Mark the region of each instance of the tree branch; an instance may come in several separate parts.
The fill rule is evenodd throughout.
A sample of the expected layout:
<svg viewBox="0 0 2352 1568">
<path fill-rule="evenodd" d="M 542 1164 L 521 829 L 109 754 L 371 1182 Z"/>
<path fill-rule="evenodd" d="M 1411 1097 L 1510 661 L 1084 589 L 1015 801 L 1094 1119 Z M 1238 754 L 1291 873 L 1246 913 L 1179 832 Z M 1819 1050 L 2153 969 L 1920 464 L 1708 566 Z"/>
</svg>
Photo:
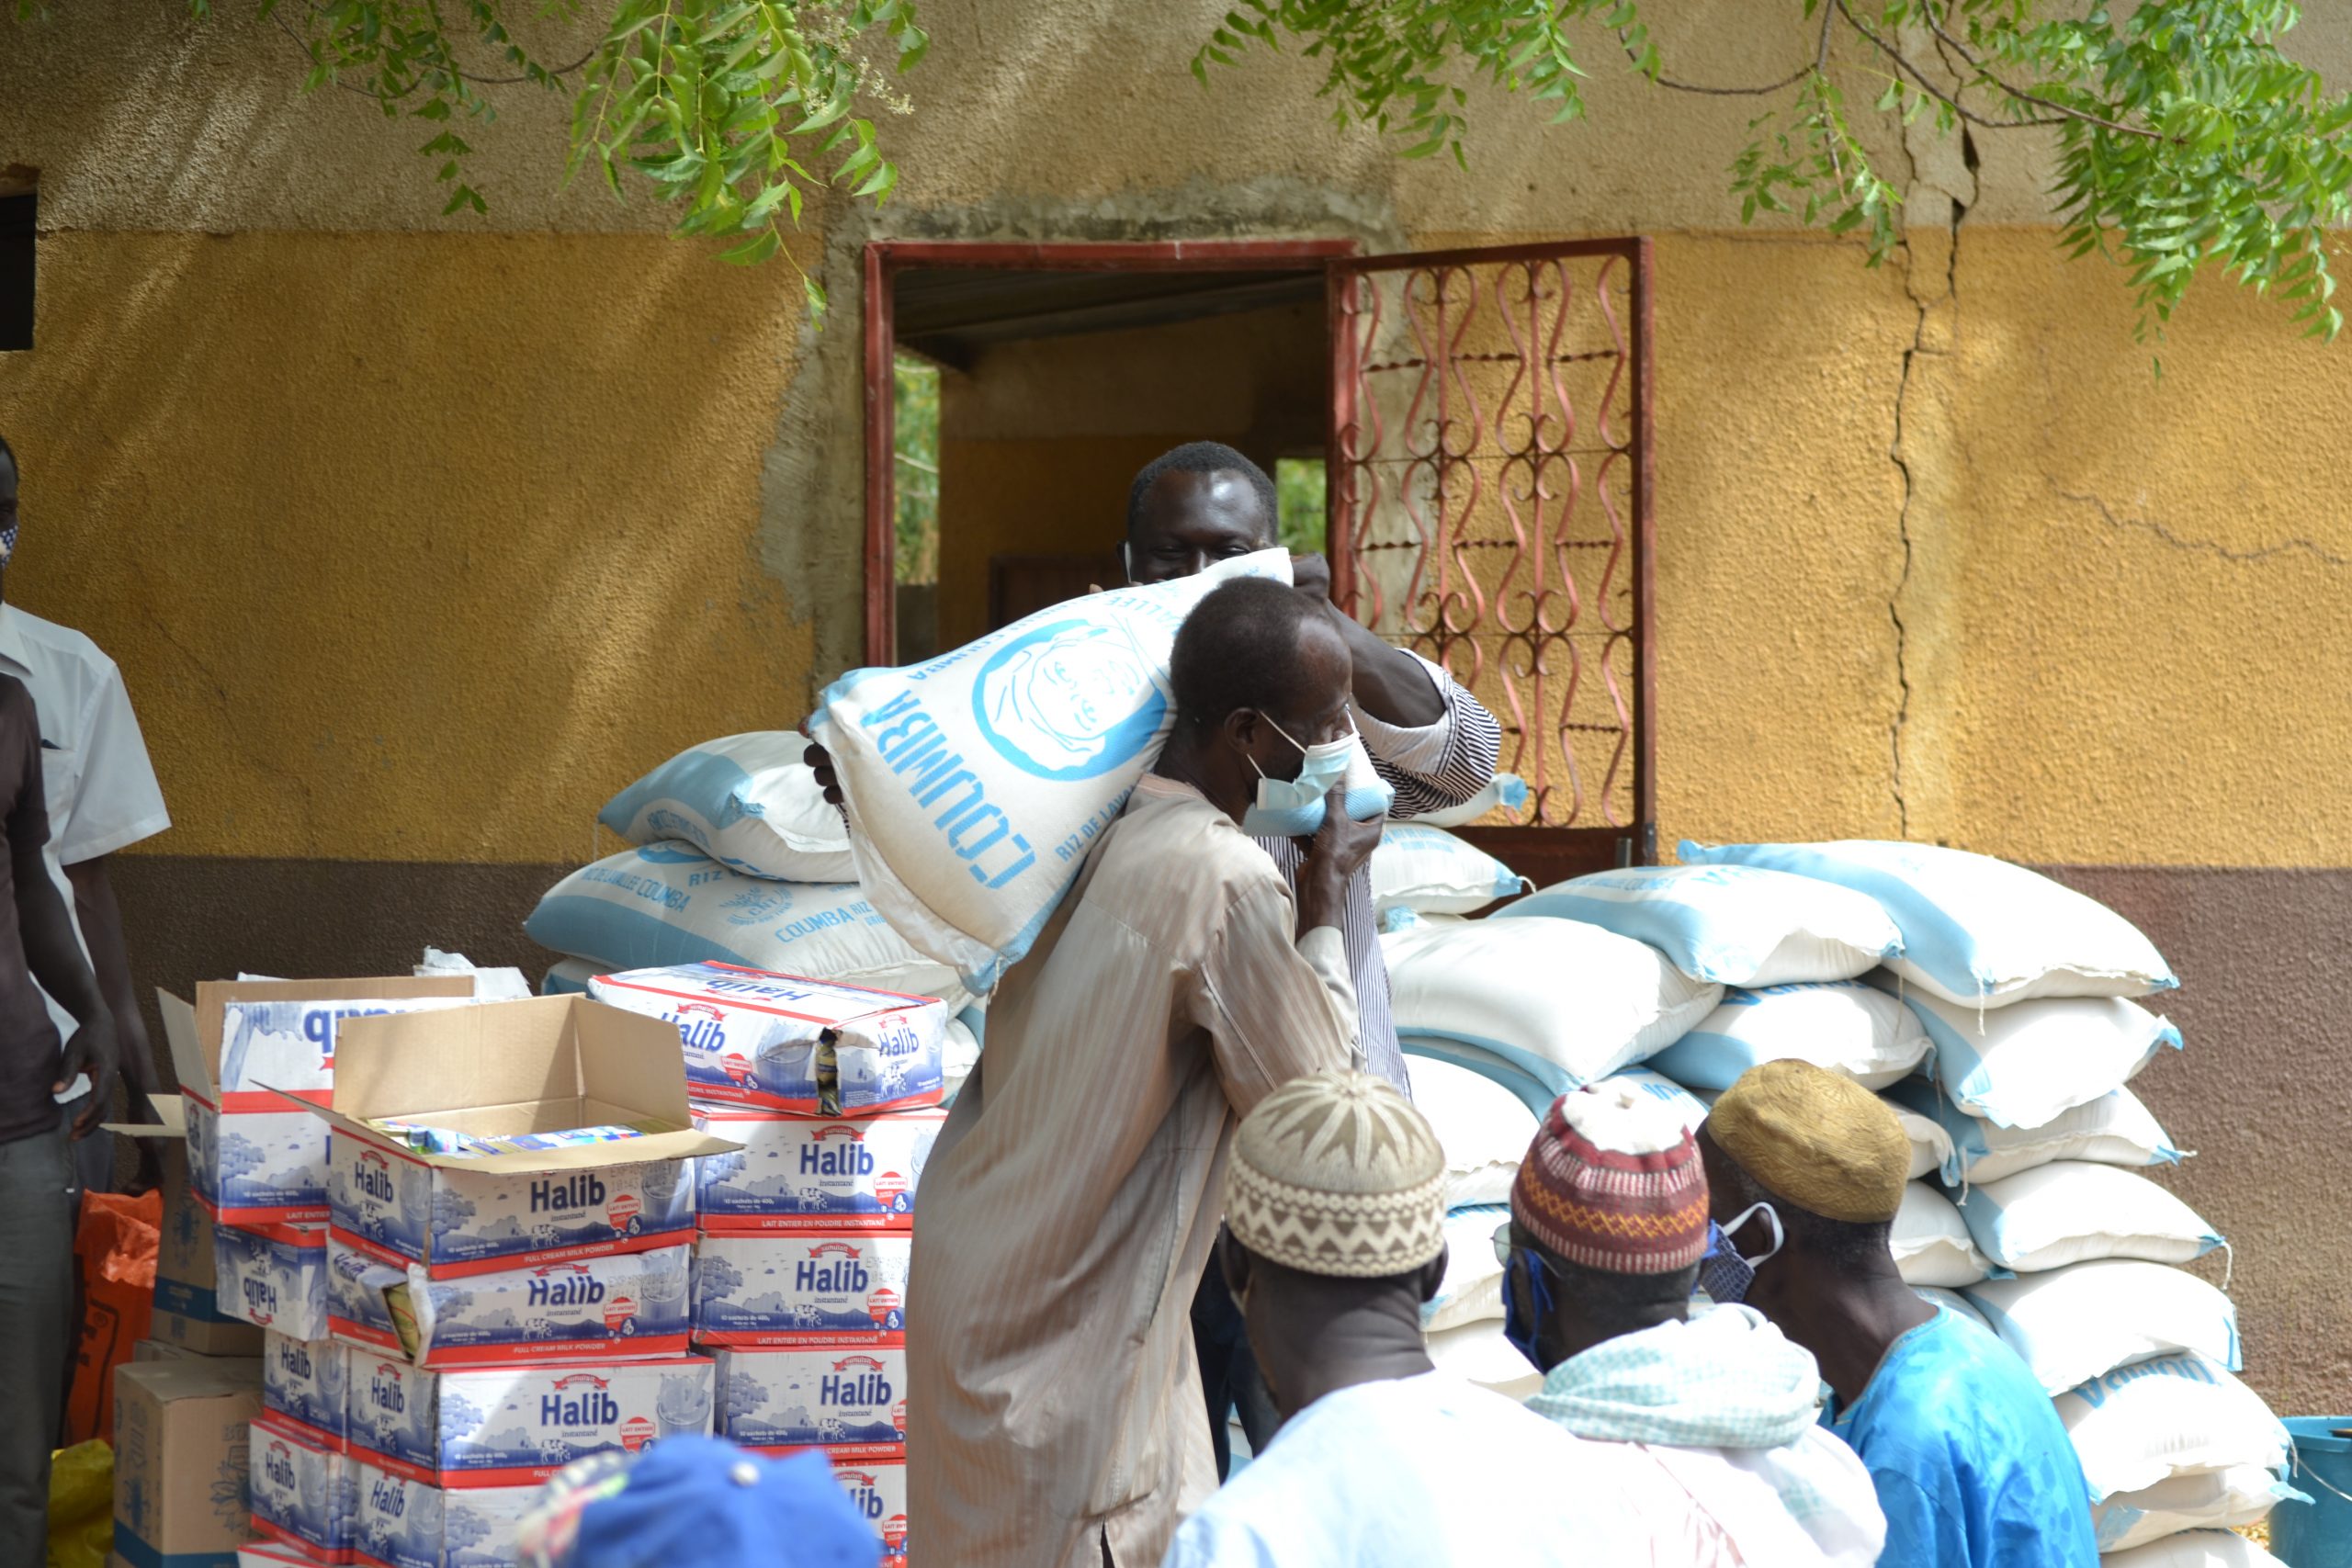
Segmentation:
<svg viewBox="0 0 2352 1568">
<path fill-rule="evenodd" d="M 1834 0 L 1836 12 L 1844 16 L 1849 25 L 1889 60 L 1904 74 L 1911 78 L 1922 91 L 1946 106 L 1966 122 L 1989 130 L 2028 129 L 2064 123 L 2057 118 L 1996 120 L 1970 108 L 1954 95 L 1938 86 L 1905 55 L 1875 33 L 1852 12 L 1846 0 Z M 2088 118 L 2092 117 L 2077 115 L 2074 118 Z"/>
<path fill-rule="evenodd" d="M 1921 0 L 1919 10 L 1937 38 L 1958 53 L 1980 79 L 2015 100 L 2044 108 L 2058 116 L 2087 123 L 2116 133 L 2160 142 L 2173 142 L 2178 140 L 2150 130 L 2125 125 L 2083 111 L 2014 86 L 1994 74 L 1958 39 L 1947 31 L 1928 0 Z M 2051 123 L 2047 121 L 2020 121 L 2017 124 Z"/>
</svg>

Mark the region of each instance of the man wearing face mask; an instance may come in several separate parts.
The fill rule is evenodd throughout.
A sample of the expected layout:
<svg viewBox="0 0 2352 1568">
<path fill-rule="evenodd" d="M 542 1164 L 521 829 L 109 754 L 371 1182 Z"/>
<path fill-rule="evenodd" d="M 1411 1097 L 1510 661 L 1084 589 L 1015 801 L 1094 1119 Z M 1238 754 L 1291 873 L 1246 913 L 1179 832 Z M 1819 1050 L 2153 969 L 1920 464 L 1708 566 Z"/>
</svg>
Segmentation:
<svg viewBox="0 0 2352 1568">
<path fill-rule="evenodd" d="M 1910 1145 L 1891 1108 L 1847 1078 L 1804 1062 L 1784 1059 L 1753 1067 L 1718 1099 L 1698 1136 L 1723 1245 L 1701 1282 L 1718 1300 L 1745 1300 L 1812 1353 L 1834 1394 L 1823 1418 L 1867 1466 L 1887 1523 L 1883 1563 L 1900 1568 L 2089 1568 L 2099 1560 L 2082 1468 L 2054 1406 L 2019 1358 L 1984 1328 L 1921 1298 L 1902 1282 L 1889 1248 L 1889 1230 L 1906 1186 Z"/>
<path fill-rule="evenodd" d="M 1505 1271 L 1506 1336 L 1546 1377 L 1527 1408 L 1634 1468 L 1679 1500 L 1673 1509 L 1649 1510 L 1651 1560 L 1706 1568 L 1758 1563 L 1869 1568 L 1879 1561 L 1885 1529 L 1868 1473 L 1849 1449 L 1819 1426 L 1815 1360 L 1748 1306 L 1724 1303 L 1692 1313 L 1691 1295 L 1719 1243 L 1708 1216 L 1708 1188 L 1696 1146 L 1675 1111 L 1637 1088 L 1600 1084 L 1561 1097 L 1549 1111 L 1514 1179 L 1510 1218 L 1494 1237 Z"/>
<path fill-rule="evenodd" d="M 907 1313 L 922 1328 L 908 1344 L 910 1532 L 926 1559 L 967 1568 L 1083 1568 L 1158 1562 L 1180 1517 L 1216 1483 L 1186 1312 L 1215 1234 L 1225 1156 L 1235 1120 L 1292 1077 L 1348 1066 L 1356 1050 L 1356 1006 L 1338 925 L 1349 886 L 1379 838 L 1380 822 L 1353 820 L 1329 795 L 1292 887 L 1240 828 L 1264 780 L 1291 781 L 1348 738 L 1350 660 L 1342 638 L 1307 597 L 1267 579 L 1242 579 L 1207 594 L 1178 632 L 1170 666 L 1177 715 L 1169 742 L 1034 943 L 991 999 L 987 1052 L 963 1087 L 925 1168 Z"/>
</svg>

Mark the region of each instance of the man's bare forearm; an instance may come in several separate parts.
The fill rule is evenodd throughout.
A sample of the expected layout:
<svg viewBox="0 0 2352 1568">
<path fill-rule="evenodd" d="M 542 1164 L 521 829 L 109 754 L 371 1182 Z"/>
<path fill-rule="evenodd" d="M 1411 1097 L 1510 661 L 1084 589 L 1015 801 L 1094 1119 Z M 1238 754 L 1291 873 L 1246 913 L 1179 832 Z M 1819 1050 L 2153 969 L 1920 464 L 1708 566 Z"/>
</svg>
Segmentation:
<svg viewBox="0 0 2352 1568">
<path fill-rule="evenodd" d="M 164 1089 L 144 1023 L 131 976 L 119 904 L 111 887 L 109 869 L 112 856 L 104 856 L 66 867 L 66 875 L 74 890 L 76 916 L 99 989 L 115 1021 L 124 1078 L 140 1094 L 153 1096 Z"/>
</svg>

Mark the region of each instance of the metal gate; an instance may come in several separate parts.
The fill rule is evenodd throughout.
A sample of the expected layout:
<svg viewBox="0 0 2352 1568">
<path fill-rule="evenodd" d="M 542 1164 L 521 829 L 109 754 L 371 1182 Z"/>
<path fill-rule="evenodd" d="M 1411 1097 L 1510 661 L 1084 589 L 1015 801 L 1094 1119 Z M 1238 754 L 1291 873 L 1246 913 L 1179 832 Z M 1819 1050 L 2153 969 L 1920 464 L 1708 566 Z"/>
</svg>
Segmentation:
<svg viewBox="0 0 2352 1568">
<path fill-rule="evenodd" d="M 1532 796 L 1519 828 L 1470 830 L 1539 883 L 1601 866 L 1654 861 L 1651 336 L 1650 245 L 1639 238 L 1341 259 L 1329 263 L 1333 406 L 1329 454 L 1329 551 L 1339 602 L 1385 637 L 1437 660 L 1492 709 L 1504 729 L 1501 765 L 1528 780 Z"/>
</svg>

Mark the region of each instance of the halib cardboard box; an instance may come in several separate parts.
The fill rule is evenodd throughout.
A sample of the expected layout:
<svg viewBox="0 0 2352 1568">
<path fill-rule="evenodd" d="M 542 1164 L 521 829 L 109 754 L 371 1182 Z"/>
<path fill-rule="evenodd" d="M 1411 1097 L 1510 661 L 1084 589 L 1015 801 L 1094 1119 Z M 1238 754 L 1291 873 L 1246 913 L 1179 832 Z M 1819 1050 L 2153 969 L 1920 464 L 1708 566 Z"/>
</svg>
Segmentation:
<svg viewBox="0 0 2352 1568">
<path fill-rule="evenodd" d="M 222 1310 L 217 1292 L 214 1222 L 192 1192 L 187 1146 L 186 1101 L 174 1094 L 150 1097 L 160 1121 L 153 1123 L 107 1123 L 106 1131 L 161 1145 L 161 1223 L 150 1339 L 179 1350 L 209 1356 L 253 1357 L 262 1352 L 262 1329 Z"/>
<path fill-rule="evenodd" d="M 351 1362 L 350 1453 L 388 1472 L 444 1488 L 469 1489 L 537 1483 L 573 1461 L 604 1451 L 635 1452 L 665 1437 L 711 1433 L 715 1366 L 706 1357 L 676 1356 L 644 1361 L 597 1360 L 435 1371 L 354 1350 Z"/>
<path fill-rule="evenodd" d="M 521 1568 L 517 1535 L 521 1521 L 542 1496 L 539 1484 L 448 1490 L 379 1468 L 366 1459 L 354 1459 L 357 1513 L 355 1528 L 355 1561 L 379 1568 Z"/>
<path fill-rule="evenodd" d="M 835 1458 L 902 1459 L 906 1429 L 906 1360 L 902 1348 L 828 1347 L 818 1348 L 720 1349 L 717 1354 L 720 1434 L 744 1446 L 774 1450 L 822 1446 Z"/>
<path fill-rule="evenodd" d="M 694 1096 L 797 1114 L 859 1117 L 937 1104 L 944 1093 L 943 1043 L 948 1010 L 944 1001 L 711 962 L 595 976 L 589 985 L 592 997 L 672 1024 Z"/>
<path fill-rule="evenodd" d="M 699 1344 L 735 1347 L 797 1345 L 904 1346 L 906 1330 L 904 1309 L 913 1236 L 906 1233 L 773 1232 L 729 1234 L 711 1232 L 697 1237 L 693 1281 L 694 1332 Z"/>
<path fill-rule="evenodd" d="M 332 1235 L 338 1243 L 392 1266 L 417 1266 L 436 1281 L 654 1249 L 689 1241 L 694 1226 L 693 1158 L 733 1152 L 739 1145 L 694 1127 L 674 1030 L 660 1021 L 572 996 L 354 1020 L 338 1028 L 337 1067 L 330 1106 L 307 1109 L 334 1139 L 328 1190 Z M 621 1124 L 646 1129 L 633 1138 L 477 1157 L 424 1153 L 374 1123 L 388 1119 L 490 1137 Z"/>
<path fill-rule="evenodd" d="M 909 1231 L 915 1222 L 920 1178 L 947 1114 L 940 1110 L 919 1110 L 851 1120 L 824 1120 L 704 1105 L 695 1111 L 696 1125 L 735 1142 L 734 1150 L 696 1162 L 698 1224 L 705 1233 L 738 1233 L 778 1230 Z"/>
<path fill-rule="evenodd" d="M 200 983 L 193 1004 L 159 989 L 157 996 L 174 1066 L 187 1100 L 188 1151 L 192 1190 L 217 1222 L 232 1224 L 322 1222 L 327 1218 L 327 1129 L 304 1112 L 300 1103 L 329 1104 L 341 1029 L 349 1019 L 417 1008 L 457 1008 L 472 1003 L 475 981 L 471 975 Z"/>
<path fill-rule="evenodd" d="M 299 1548 L 322 1563 L 339 1564 L 350 1562 L 357 1508 L 355 1469 L 351 1461 L 306 1430 L 266 1413 L 251 1423 L 249 1444 L 253 1523 L 262 1537 Z"/>
<path fill-rule="evenodd" d="M 303 1339 L 266 1330 L 264 1361 L 264 1404 L 272 1416 L 303 1429 L 309 1436 L 339 1452 L 345 1447 L 347 1365 L 350 1347 L 329 1338 Z"/>
</svg>

